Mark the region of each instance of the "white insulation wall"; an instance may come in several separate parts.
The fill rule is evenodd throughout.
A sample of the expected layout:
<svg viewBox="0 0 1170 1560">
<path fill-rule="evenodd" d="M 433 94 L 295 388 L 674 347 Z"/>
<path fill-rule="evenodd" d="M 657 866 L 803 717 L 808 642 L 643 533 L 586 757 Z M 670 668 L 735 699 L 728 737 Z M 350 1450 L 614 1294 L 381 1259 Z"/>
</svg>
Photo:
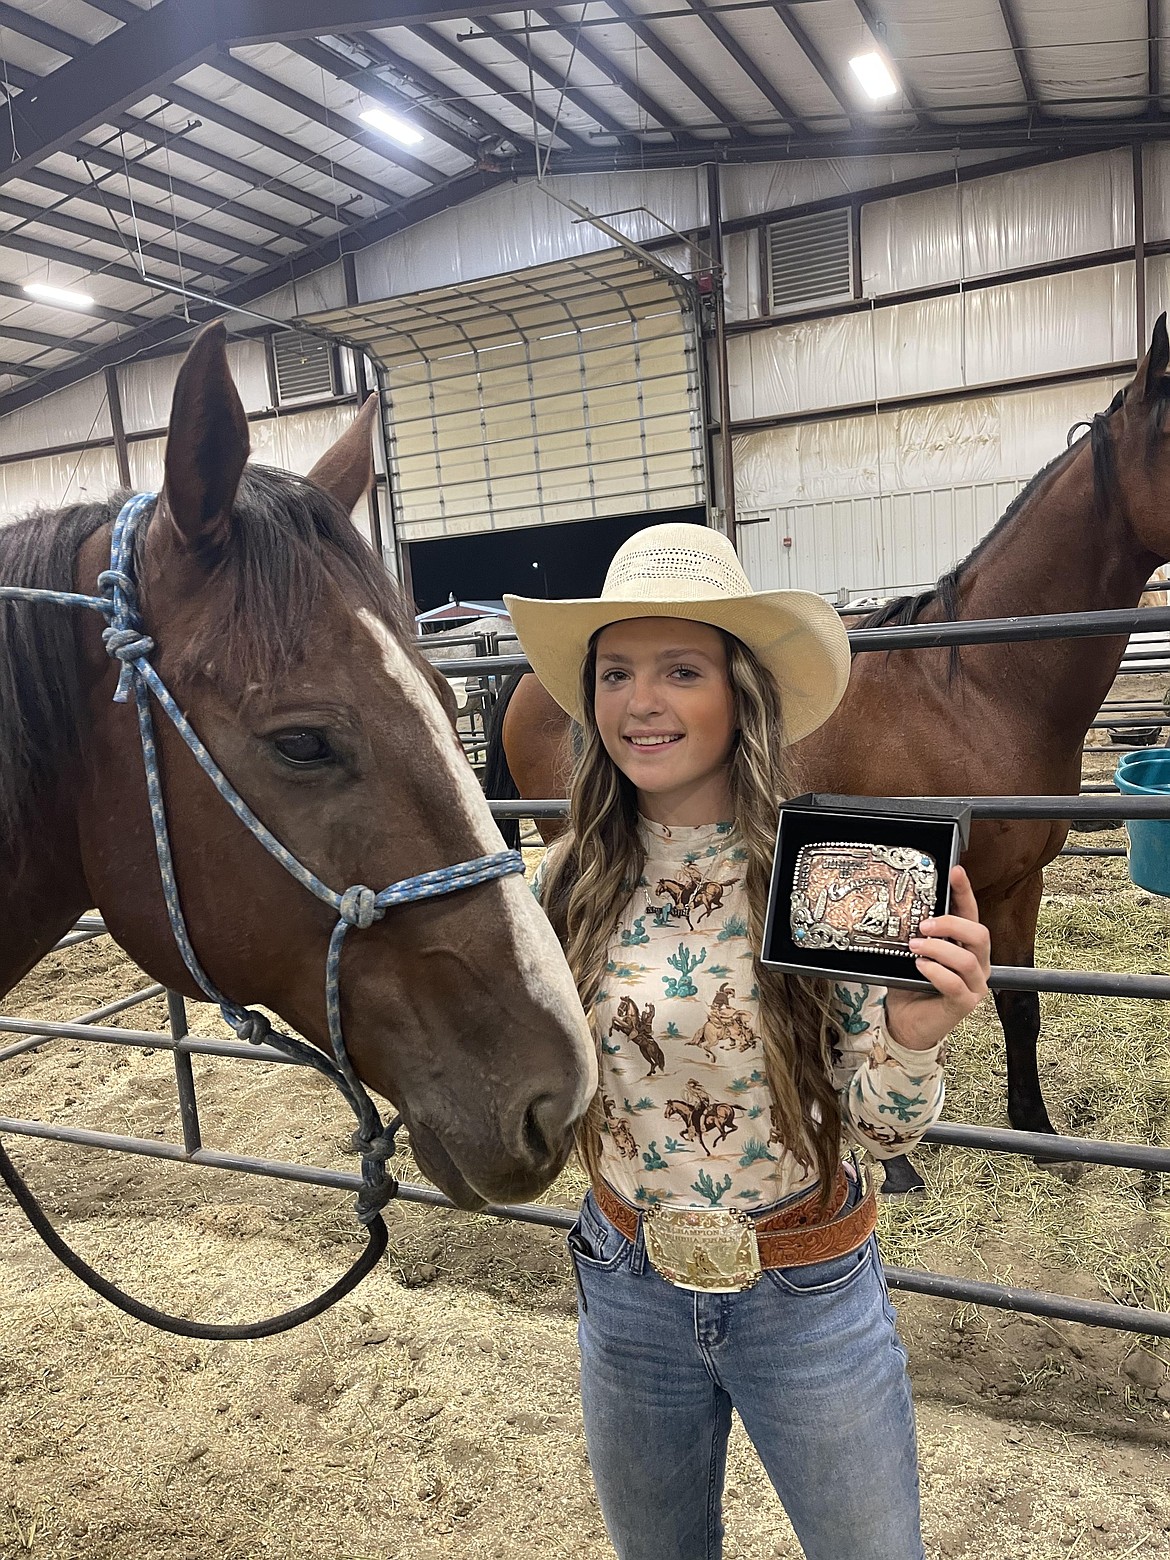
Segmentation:
<svg viewBox="0 0 1170 1560">
<path fill-rule="evenodd" d="M 735 441 L 737 503 L 747 556 L 779 558 L 784 534 L 794 538 L 782 561 L 790 576 L 821 590 L 924 581 L 954 559 L 941 554 L 974 539 L 999 500 L 1059 451 L 1071 424 L 1106 404 L 1121 378 L 1106 369 L 1136 355 L 1134 261 L 1124 258 L 1054 276 L 963 287 L 991 275 L 1133 246 L 1130 153 L 1096 154 L 883 198 L 881 187 L 997 160 L 994 154 L 856 159 L 723 168 L 721 175 L 726 223 L 861 191 L 860 288 L 863 300 L 936 285 L 950 289 L 943 296 L 798 323 L 785 321 L 730 338 L 732 420 L 800 418 L 798 425 L 741 430 Z M 361 251 L 355 256 L 359 298 L 365 302 L 463 282 L 605 249 L 611 241 L 532 182 L 507 185 Z M 577 177 L 551 184 L 643 242 L 706 222 L 706 173 L 699 170 Z M 0 421 L 0 456 L 110 435 L 100 376 Z M 0 515 L 8 517 L 32 504 L 104 491 L 116 482 L 112 449 L 0 465 Z M 789 525 L 796 507 L 856 500 L 913 516 L 895 549 L 856 550 L 870 510 L 858 510 L 806 559 Z M 326 446 L 348 413 L 329 410 L 252 423 L 257 456 L 305 470 Z M 120 368 L 126 427 L 130 433 L 164 426 L 177 358 Z M 726 235 L 727 313 L 733 323 L 760 316 L 759 231 Z M 284 319 L 338 307 L 345 302 L 342 268 L 334 264 L 256 304 L 259 310 Z M 1170 239 L 1170 143 L 1144 148 L 1146 239 Z M 267 389 L 259 346 L 241 341 L 233 346 L 233 368 L 249 411 L 265 410 Z M 1170 301 L 1170 257 L 1147 259 L 1147 315 L 1150 323 Z M 1072 369 L 1090 371 L 1082 383 L 1014 392 L 987 386 Z M 155 481 L 160 471 L 158 443 L 130 442 L 135 480 Z M 960 393 L 948 403 L 887 411 L 892 399 L 936 392 Z M 663 253 L 672 264 L 685 265 L 691 252 L 680 245 Z M 880 572 L 872 580 L 859 577 L 862 555 Z M 960 520 L 942 517 L 949 502 Z"/>
<path fill-rule="evenodd" d="M 246 412 L 254 415 L 250 421 L 251 459 L 304 474 L 347 427 L 356 413 L 352 403 L 271 414 L 263 343 L 253 338 L 228 341 L 229 367 Z M 36 507 L 105 499 L 119 484 L 115 451 L 109 446 L 0 464 L 0 524 L 11 522 Z M 94 376 L 0 419 L 0 457 L 25 450 L 113 438 L 104 377 Z M 165 437 L 134 437 L 167 428 L 175 379 L 183 357 L 176 355 L 123 364 L 117 371 L 132 483 L 139 489 L 156 488 L 162 479 Z M 276 300 L 290 315 L 295 304 L 313 303 L 336 296 L 331 287 L 301 284 L 295 301 L 289 287 Z M 364 500 L 354 513 L 355 523 L 368 540 L 372 534 L 369 506 Z"/>
</svg>

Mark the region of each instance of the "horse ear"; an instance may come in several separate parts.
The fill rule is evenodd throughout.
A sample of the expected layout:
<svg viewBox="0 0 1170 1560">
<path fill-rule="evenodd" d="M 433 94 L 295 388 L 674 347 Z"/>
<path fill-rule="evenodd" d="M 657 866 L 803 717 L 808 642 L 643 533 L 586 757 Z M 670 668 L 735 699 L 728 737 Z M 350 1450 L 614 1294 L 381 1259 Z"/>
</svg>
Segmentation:
<svg viewBox="0 0 1170 1560">
<path fill-rule="evenodd" d="M 226 352 L 226 327 L 218 320 L 199 331 L 179 371 L 174 392 L 166 447 L 164 491 L 165 508 L 185 545 L 202 558 L 214 558 L 226 544 L 230 531 L 232 505 L 251 444 L 244 409 L 231 377 Z"/>
<path fill-rule="evenodd" d="M 375 475 L 372 456 L 371 435 L 379 404 L 378 393 L 372 393 L 366 400 L 353 423 L 315 464 L 309 474 L 309 479 L 333 496 L 347 513 L 351 512 L 373 482 Z"/>
<path fill-rule="evenodd" d="M 1159 394 L 1170 363 L 1170 337 L 1167 330 L 1167 316 L 1164 311 L 1155 323 L 1150 347 L 1137 372 L 1136 379 L 1143 400 L 1152 400 Z"/>
</svg>

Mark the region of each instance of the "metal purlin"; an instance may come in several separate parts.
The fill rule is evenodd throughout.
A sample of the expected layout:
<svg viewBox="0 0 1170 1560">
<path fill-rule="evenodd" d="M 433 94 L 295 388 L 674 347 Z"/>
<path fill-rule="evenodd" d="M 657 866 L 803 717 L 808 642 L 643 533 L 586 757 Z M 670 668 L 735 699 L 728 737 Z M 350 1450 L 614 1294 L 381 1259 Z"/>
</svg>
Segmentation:
<svg viewBox="0 0 1170 1560">
<path fill-rule="evenodd" d="M 345 1048 L 340 1010 L 339 977 L 342 947 L 349 928 L 367 929 L 393 907 L 437 897 L 524 871 L 520 852 L 502 851 L 403 879 L 376 893 L 362 884 L 338 893 L 322 882 L 278 841 L 240 796 L 184 716 L 149 661 L 155 643 L 144 631 L 138 608 L 132 558 L 136 531 L 152 514 L 158 495 L 141 493 L 125 503 L 113 526 L 110 568 L 97 577 L 103 596 L 0 585 L 0 598 L 96 609 L 110 621 L 102 636 L 108 653 L 121 662 L 114 702 L 125 703 L 134 693 L 157 858 L 172 934 L 189 973 L 240 1038 L 254 1044 L 268 1043 L 327 1076 L 341 1092 L 357 1118 L 363 1187 L 354 1204 L 359 1221 L 368 1225 L 397 1191 L 398 1183 L 386 1167 L 402 1117 L 385 1124 L 353 1067 Z M 332 1060 L 306 1042 L 273 1029 L 265 1015 L 236 1003 L 220 992 L 199 964 L 185 925 L 173 863 L 150 704 L 152 694 L 224 801 L 264 849 L 299 883 L 338 914 L 326 956 L 325 999 Z"/>
</svg>

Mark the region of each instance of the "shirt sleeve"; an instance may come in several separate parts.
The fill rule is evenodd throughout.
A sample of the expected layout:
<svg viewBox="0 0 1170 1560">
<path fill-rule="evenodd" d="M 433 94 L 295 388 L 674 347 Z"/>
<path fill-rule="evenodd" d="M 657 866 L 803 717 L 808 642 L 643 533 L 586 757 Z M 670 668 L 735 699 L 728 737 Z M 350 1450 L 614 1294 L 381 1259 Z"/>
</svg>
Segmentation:
<svg viewBox="0 0 1170 1560">
<path fill-rule="evenodd" d="M 916 1147 L 925 1131 L 941 1117 L 945 1088 L 941 1062 L 942 1044 L 922 1050 L 908 1048 L 890 1036 L 885 1018 L 886 988 L 867 984 L 835 984 L 830 1005 L 830 1036 L 833 1079 L 842 1101 L 842 1122 L 846 1135 L 880 1159 L 893 1158 Z"/>
</svg>

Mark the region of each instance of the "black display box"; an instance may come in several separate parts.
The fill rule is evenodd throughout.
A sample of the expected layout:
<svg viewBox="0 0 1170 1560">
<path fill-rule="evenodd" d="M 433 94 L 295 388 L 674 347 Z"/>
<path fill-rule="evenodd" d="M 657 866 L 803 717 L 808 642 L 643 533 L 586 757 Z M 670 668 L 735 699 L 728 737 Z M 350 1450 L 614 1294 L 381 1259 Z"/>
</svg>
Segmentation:
<svg viewBox="0 0 1170 1560">
<path fill-rule="evenodd" d="M 948 914 L 950 904 L 950 872 L 969 840 L 971 807 L 945 800 L 854 797 L 818 793 L 798 796 L 781 809 L 760 962 L 786 972 L 915 989 L 930 986 L 911 958 L 877 949 L 803 948 L 793 934 L 791 904 L 798 854 L 802 846 L 843 842 L 881 846 L 905 846 L 934 858 L 938 878 L 932 915 Z"/>
</svg>

